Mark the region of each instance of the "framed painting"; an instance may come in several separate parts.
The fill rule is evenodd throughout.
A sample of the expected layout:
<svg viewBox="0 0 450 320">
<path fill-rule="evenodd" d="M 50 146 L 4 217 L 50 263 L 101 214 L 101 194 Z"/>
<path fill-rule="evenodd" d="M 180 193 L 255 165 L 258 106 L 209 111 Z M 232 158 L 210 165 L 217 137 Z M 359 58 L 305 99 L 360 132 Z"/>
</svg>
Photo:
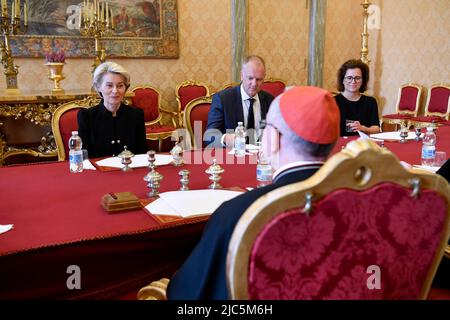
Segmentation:
<svg viewBox="0 0 450 320">
<path fill-rule="evenodd" d="M 110 14 L 111 23 L 114 27 L 113 35 L 100 39 L 109 57 L 146 58 L 179 58 L 177 0 L 107 0 Z M 37 57 L 42 58 L 47 53 L 53 50 L 64 50 L 67 57 L 94 57 L 94 37 L 83 36 L 80 31 L 80 17 L 85 11 L 86 4 L 91 4 L 95 0 L 28 0 L 28 30 L 26 34 L 11 37 L 10 42 L 14 57 Z M 98 0 L 101 7 L 103 1 Z"/>
</svg>

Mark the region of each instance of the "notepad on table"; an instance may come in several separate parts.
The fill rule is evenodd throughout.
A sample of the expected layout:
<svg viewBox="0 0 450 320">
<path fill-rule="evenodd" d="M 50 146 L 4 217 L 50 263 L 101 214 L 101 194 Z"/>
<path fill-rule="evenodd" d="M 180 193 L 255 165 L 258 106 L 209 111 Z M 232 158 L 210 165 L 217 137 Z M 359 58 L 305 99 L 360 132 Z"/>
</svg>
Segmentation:
<svg viewBox="0 0 450 320">
<path fill-rule="evenodd" d="M 183 218 L 210 214 L 214 212 L 222 203 L 231 199 L 243 193 L 240 191 L 233 191 L 221 189 L 217 190 L 204 189 L 206 190 L 173 191 L 160 194 L 158 199 L 145 206 L 145 209 L 152 214 L 159 215 L 164 215 L 179 216 Z"/>
</svg>

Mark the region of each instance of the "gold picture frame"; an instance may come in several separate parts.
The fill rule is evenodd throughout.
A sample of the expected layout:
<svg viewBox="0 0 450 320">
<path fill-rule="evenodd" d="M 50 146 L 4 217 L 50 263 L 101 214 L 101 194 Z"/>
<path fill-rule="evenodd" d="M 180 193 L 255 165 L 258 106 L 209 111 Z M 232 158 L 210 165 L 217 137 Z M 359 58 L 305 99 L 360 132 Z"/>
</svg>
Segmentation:
<svg viewBox="0 0 450 320">
<path fill-rule="evenodd" d="M 115 33 L 114 37 L 106 37 L 101 40 L 108 57 L 145 58 L 179 58 L 178 27 L 177 0 L 107 0 L 114 21 Z M 82 0 L 28 0 L 29 6 L 29 20 L 28 32 L 24 35 L 12 37 L 10 41 L 14 57 L 43 58 L 47 52 L 63 50 L 68 58 L 95 57 L 94 39 L 81 36 L 79 29 L 79 23 Z M 88 0 L 91 4 L 94 0 Z"/>
</svg>

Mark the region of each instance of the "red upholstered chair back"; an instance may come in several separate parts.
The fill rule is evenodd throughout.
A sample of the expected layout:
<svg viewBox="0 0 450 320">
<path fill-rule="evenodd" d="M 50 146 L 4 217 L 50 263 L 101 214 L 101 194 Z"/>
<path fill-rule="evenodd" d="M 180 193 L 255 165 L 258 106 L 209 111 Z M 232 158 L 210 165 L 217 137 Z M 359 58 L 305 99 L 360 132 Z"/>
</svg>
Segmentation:
<svg viewBox="0 0 450 320">
<path fill-rule="evenodd" d="M 68 141 L 71 135 L 71 131 L 77 131 L 78 129 L 77 115 L 79 110 L 83 108 L 87 108 L 97 104 L 99 99 L 88 99 L 86 100 L 74 101 L 66 103 L 57 108 L 54 113 L 52 119 L 52 129 L 54 136 L 58 154 L 58 160 L 63 161 L 67 158 L 68 152 Z"/>
<path fill-rule="evenodd" d="M 211 96 L 197 98 L 190 102 L 186 107 L 184 114 L 184 126 L 187 130 L 189 134 L 191 140 L 191 144 L 193 148 L 202 148 L 203 144 L 203 136 L 206 130 L 207 123 L 208 119 L 208 114 L 211 106 L 212 100 Z"/>
<path fill-rule="evenodd" d="M 438 84 L 430 87 L 427 99 L 427 103 L 425 109 L 425 116 L 434 115 L 444 117 L 448 120 L 450 109 L 450 86 Z"/>
<path fill-rule="evenodd" d="M 191 80 L 187 80 L 177 86 L 176 91 L 176 97 L 178 104 L 179 112 L 184 111 L 188 103 L 193 100 L 200 97 L 209 96 L 209 89 L 206 84 L 199 81 Z"/>
<path fill-rule="evenodd" d="M 372 140 L 350 142 L 345 150 L 335 155 L 310 179 L 273 190 L 253 203 L 240 219 L 233 233 L 228 251 L 227 268 L 227 282 L 231 298 L 236 299 L 280 299 L 284 300 L 307 299 L 425 299 L 449 238 L 450 206 L 450 187 L 441 176 L 406 171 L 389 151 L 379 148 Z"/>
<path fill-rule="evenodd" d="M 399 89 L 398 99 L 396 108 L 398 114 L 407 114 L 413 116 L 417 116 L 419 109 L 420 101 L 422 93 L 422 87 L 418 85 L 409 83 L 409 84 L 402 85 Z"/>
<path fill-rule="evenodd" d="M 286 85 L 284 81 L 276 79 L 271 79 L 269 78 L 264 81 L 262 85 L 262 90 L 267 92 L 274 96 L 275 97 L 279 95 L 285 91 Z"/>
<path fill-rule="evenodd" d="M 160 104 L 161 96 L 160 92 L 156 89 L 150 86 L 139 86 L 130 90 L 135 94 L 132 98 L 132 105 L 139 108 L 143 109 L 144 113 L 144 121 L 147 123 L 153 123 L 160 118 Z"/>
</svg>

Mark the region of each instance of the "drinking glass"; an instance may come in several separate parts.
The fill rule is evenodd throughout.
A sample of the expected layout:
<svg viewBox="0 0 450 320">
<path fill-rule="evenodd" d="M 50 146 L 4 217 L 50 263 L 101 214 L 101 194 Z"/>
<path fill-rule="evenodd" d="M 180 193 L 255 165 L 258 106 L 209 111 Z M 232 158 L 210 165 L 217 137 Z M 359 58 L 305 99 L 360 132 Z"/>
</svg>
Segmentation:
<svg viewBox="0 0 450 320">
<path fill-rule="evenodd" d="M 435 155 L 435 161 L 434 166 L 441 167 L 447 160 L 447 156 L 445 151 L 437 151 Z"/>
<path fill-rule="evenodd" d="M 415 132 L 416 136 L 415 139 L 416 141 L 420 141 L 422 139 L 420 138 L 421 132 L 421 128 L 415 128 Z"/>
<path fill-rule="evenodd" d="M 353 127 L 352 129 L 351 124 L 353 124 L 354 120 L 346 120 L 346 132 L 354 132 Z"/>
<path fill-rule="evenodd" d="M 405 140 L 408 136 L 408 128 L 406 126 L 402 126 L 400 130 L 400 136 L 401 138 L 400 143 L 404 143 L 407 141 Z"/>
</svg>

